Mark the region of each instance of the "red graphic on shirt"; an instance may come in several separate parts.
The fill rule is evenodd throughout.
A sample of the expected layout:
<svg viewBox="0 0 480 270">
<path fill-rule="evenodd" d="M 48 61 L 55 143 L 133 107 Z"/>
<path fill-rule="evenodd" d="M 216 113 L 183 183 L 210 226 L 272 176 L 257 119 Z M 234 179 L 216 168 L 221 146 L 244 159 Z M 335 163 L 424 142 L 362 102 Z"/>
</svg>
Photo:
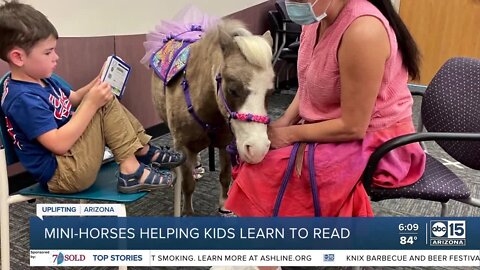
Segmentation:
<svg viewBox="0 0 480 270">
<path fill-rule="evenodd" d="M 8 118 L 8 117 L 5 116 L 7 131 L 11 138 L 12 138 L 13 142 L 13 144 L 19 148 L 21 150 L 22 148 L 19 141 L 18 142 L 17 137 L 13 130 L 13 127 L 10 122 Z"/>
<path fill-rule="evenodd" d="M 51 94 L 49 97 L 49 101 L 54 107 L 55 108 L 54 113 L 54 117 L 59 120 L 63 118 L 67 118 L 70 116 L 71 112 L 71 110 L 70 112 L 72 106 L 68 98 L 63 92 L 64 91 L 59 91 L 60 93 L 60 97 L 58 98 Z"/>
</svg>

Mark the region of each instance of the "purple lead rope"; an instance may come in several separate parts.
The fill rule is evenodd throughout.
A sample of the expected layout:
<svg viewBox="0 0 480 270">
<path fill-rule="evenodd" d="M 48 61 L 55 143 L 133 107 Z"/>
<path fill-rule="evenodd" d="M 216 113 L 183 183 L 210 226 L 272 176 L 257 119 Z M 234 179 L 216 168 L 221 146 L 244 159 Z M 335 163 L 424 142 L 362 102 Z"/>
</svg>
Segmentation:
<svg viewBox="0 0 480 270">
<path fill-rule="evenodd" d="M 284 174 L 280 188 L 276 198 L 276 200 L 273 211 L 273 216 L 276 217 L 278 216 L 282 200 L 289 180 L 290 180 L 293 170 L 295 162 L 295 158 L 299 149 L 300 143 L 295 143 L 292 150 L 290 155 L 288 164 Z M 315 173 L 314 159 L 315 143 L 309 143 L 308 152 L 308 162 L 310 183 L 312 195 L 315 216 L 317 217 L 321 216 L 321 212 L 319 200 L 318 196 L 317 183 Z"/>
</svg>

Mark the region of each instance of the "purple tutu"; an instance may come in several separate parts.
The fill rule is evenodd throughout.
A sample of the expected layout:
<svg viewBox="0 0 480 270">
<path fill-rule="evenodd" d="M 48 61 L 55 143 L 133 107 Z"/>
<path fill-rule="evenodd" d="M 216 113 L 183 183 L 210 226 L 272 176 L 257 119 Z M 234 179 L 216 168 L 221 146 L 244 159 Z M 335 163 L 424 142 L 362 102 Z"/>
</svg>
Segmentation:
<svg viewBox="0 0 480 270">
<path fill-rule="evenodd" d="M 150 66 L 150 60 L 153 54 L 159 50 L 166 42 L 172 39 L 190 40 L 193 41 L 198 40 L 202 35 L 206 31 L 211 27 L 216 25 L 219 19 L 218 17 L 210 16 L 204 13 L 195 6 L 188 6 L 181 11 L 171 20 L 162 20 L 159 25 L 155 26 L 155 30 L 146 35 L 146 40 L 143 44 L 146 51 L 145 55 L 140 62 L 148 67 Z"/>
</svg>

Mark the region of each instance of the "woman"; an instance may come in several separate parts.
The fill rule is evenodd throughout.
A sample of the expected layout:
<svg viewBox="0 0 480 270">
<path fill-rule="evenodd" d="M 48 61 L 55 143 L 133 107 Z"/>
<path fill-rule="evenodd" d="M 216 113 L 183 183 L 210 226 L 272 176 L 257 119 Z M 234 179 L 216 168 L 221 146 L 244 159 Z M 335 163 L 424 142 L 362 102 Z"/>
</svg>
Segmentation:
<svg viewBox="0 0 480 270">
<path fill-rule="evenodd" d="M 413 100 L 407 88 L 408 77 L 417 78 L 419 74 L 419 54 L 414 41 L 389 0 L 292 0 L 286 2 L 287 12 L 293 21 L 303 25 L 298 60 L 299 89 L 294 99 L 282 117 L 269 125 L 269 137 L 272 149 L 260 164 L 241 163 L 235 170 L 235 179 L 225 206 L 239 216 L 271 216 L 293 144 L 297 142 L 315 142 L 314 162 L 319 204 L 322 216 L 373 216 L 369 199 L 362 184 L 361 176 L 370 155 L 380 144 L 394 137 L 413 132 L 412 113 Z M 424 172 L 425 156 L 419 144 L 411 144 L 393 151 L 380 162 L 373 184 L 384 188 L 394 188 L 414 184 Z M 312 216 L 314 212 L 307 160 L 308 148 L 304 153 L 303 164 L 292 174 L 279 210 L 279 216 Z"/>
</svg>

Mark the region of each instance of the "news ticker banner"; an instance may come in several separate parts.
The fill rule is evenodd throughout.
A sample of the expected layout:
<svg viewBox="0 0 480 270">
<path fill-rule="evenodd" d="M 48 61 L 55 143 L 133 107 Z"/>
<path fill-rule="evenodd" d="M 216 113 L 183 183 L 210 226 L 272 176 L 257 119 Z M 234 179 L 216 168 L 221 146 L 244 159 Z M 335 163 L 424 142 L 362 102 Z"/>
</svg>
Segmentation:
<svg viewBox="0 0 480 270">
<path fill-rule="evenodd" d="M 32 266 L 72 265 L 82 266 L 107 265 L 157 266 L 240 265 L 343 266 L 379 265 L 388 266 L 434 266 L 438 265 L 465 266 L 480 266 L 480 217 L 443 218 L 393 217 L 358 218 L 237 218 L 203 217 L 178 218 L 168 217 L 131 217 L 125 218 L 109 217 L 119 211 L 114 205 L 47 205 L 38 205 L 37 210 L 38 217 L 30 218 L 30 261 Z M 67 216 L 74 212 L 92 216 Z"/>
<path fill-rule="evenodd" d="M 371 251 L 365 250 L 187 250 L 69 250 L 30 250 L 30 266 L 141 266 L 145 267 L 162 266 L 396 266 L 445 266 L 466 267 L 479 266 L 479 251 L 469 250 L 375 250 Z"/>
</svg>

